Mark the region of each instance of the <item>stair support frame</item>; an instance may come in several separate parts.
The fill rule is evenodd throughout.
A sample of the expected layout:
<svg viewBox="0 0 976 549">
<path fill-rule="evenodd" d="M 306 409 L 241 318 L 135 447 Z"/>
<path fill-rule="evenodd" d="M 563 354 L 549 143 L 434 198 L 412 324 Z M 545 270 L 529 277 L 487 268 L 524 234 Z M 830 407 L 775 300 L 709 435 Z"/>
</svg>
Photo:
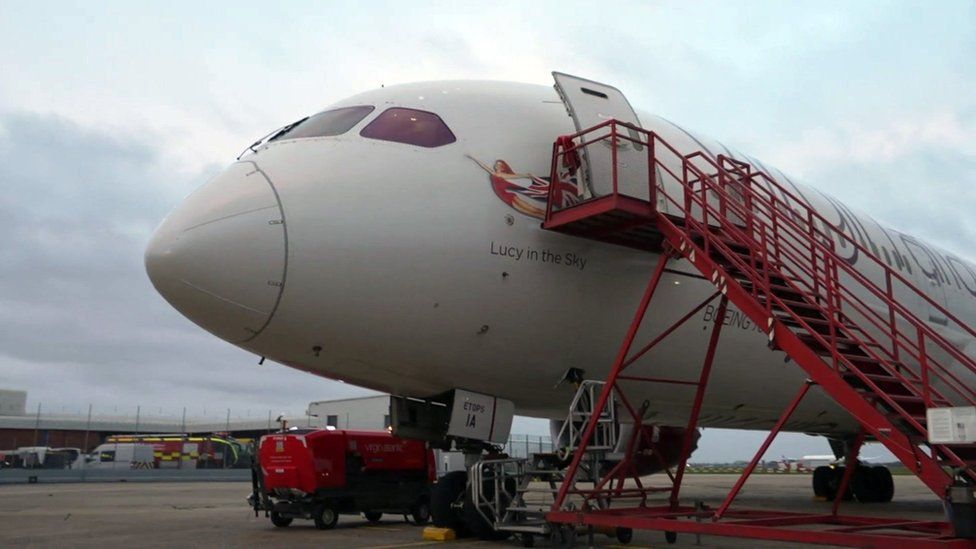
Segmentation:
<svg viewBox="0 0 976 549">
<path fill-rule="evenodd" d="M 840 270 L 831 229 L 860 249 L 858 244 L 807 206 L 805 219 L 798 216 L 786 200 L 779 200 L 771 189 L 772 185 L 778 186 L 783 194 L 793 201 L 800 200 L 763 172 L 753 172 L 748 164 L 719 154 L 717 163 L 700 152 L 682 156 L 655 133 L 612 119 L 571 136 L 563 136 L 554 147 L 552 185 L 551 189 L 558 188 L 557 157 L 604 138 L 611 142 L 613 206 L 609 209 L 599 203 L 600 198 L 588 199 L 584 213 L 570 212 L 559 220 L 553 220 L 552 198 L 555 191 L 551 190 L 544 229 L 560 230 L 560 226 L 602 215 L 617 208 L 618 198 L 629 208 L 621 211 L 640 216 L 635 220 L 632 216 L 626 227 L 604 224 L 601 237 L 588 237 L 608 241 L 616 230 L 630 230 L 641 224 L 641 207 L 632 203 L 635 199 L 619 193 L 616 151 L 621 142 L 647 146 L 649 163 L 649 212 L 644 220 L 644 225 L 653 225 L 663 236 L 663 242 L 670 252 L 662 254 L 646 289 L 603 389 L 597 409 L 602 409 L 612 391 L 624 392 L 617 384 L 618 379 L 653 381 L 657 379 L 634 376 L 621 376 L 622 371 L 640 356 L 628 362 L 627 356 L 662 276 L 665 264 L 672 250 L 692 263 L 698 271 L 713 283 L 722 295 L 723 310 L 729 300 L 756 324 L 765 328 L 771 348 L 782 350 L 806 371 L 810 377 L 779 420 L 776 426 L 718 512 L 696 510 L 679 505 L 677 497 L 687 458 L 685 449 L 691 433 L 686 433 L 678 475 L 673 477 L 672 495 L 666 507 L 658 508 L 646 507 L 646 492 L 659 489 L 644 489 L 637 478 L 638 490 L 644 494 L 639 509 L 621 511 L 617 514 L 611 509 L 573 511 L 564 507 L 568 493 L 583 494 L 587 491 L 572 488 L 578 468 L 595 429 L 597 418 L 591 418 L 584 436 L 561 486 L 548 518 L 554 523 L 598 525 L 613 521 L 615 526 L 657 529 L 653 525 L 670 530 L 797 541 L 845 544 L 868 547 L 883 541 L 935 547 L 968 546 L 969 541 L 951 538 L 952 532 L 946 530 L 947 523 L 928 521 L 895 521 L 862 517 L 842 517 L 838 515 L 839 504 L 856 468 L 856 453 L 866 436 L 870 436 L 883 443 L 931 489 L 942 498 L 947 498 L 947 487 L 954 481 L 939 464 L 938 457 L 947 455 L 958 460 L 948 447 L 943 451 L 932 445 L 932 455 L 920 453 L 915 440 L 884 414 L 875 403 L 869 401 L 844 379 L 844 372 L 851 372 L 881 398 L 910 425 L 924 435 L 926 431 L 902 405 L 896 402 L 861 370 L 864 363 L 886 364 L 886 358 L 868 351 L 861 360 L 862 366 L 856 366 L 853 358 L 837 349 L 838 338 L 853 339 L 857 346 L 866 345 L 861 336 L 852 335 L 848 326 L 857 327 L 852 318 L 842 310 L 846 299 L 856 306 L 856 294 L 845 295 L 840 280 Z M 849 465 L 842 480 L 842 492 L 838 494 L 831 515 L 818 515 L 760 512 L 765 518 L 718 523 L 722 517 L 740 519 L 752 512 L 740 510 L 730 511 L 729 506 L 775 436 L 787 421 L 813 384 L 819 385 L 842 406 L 850 412 L 861 426 L 853 455 L 848 456 Z M 941 380 L 948 384 L 941 374 L 946 373 L 955 383 L 960 381 L 936 361 L 935 368 L 927 362 L 926 342 L 934 342 L 931 346 L 947 350 L 951 358 L 964 361 L 967 366 L 976 371 L 976 362 L 961 355 L 959 350 L 947 347 L 944 339 L 923 324 L 917 324 L 917 340 L 913 342 L 897 325 L 897 316 L 918 323 L 917 319 L 912 312 L 894 300 L 893 276 L 912 291 L 921 292 L 899 274 L 886 269 L 884 290 L 870 289 L 877 295 L 880 290 L 888 299 L 889 305 L 886 323 L 890 328 L 895 374 L 886 366 L 881 370 L 895 377 L 914 395 L 917 388 L 898 374 L 900 350 L 904 349 L 907 356 L 916 351 L 920 357 L 921 367 L 920 377 L 922 403 L 932 405 L 929 376 L 932 371 Z M 772 288 L 770 271 L 774 268 L 783 269 L 796 264 L 795 252 L 783 252 L 782 247 L 794 248 L 794 244 L 777 236 L 770 241 L 767 236 L 770 226 L 776 235 L 782 229 L 791 237 L 810 247 L 810 274 L 816 296 L 822 290 L 827 295 L 810 300 L 799 287 L 781 274 L 777 274 L 777 280 L 786 280 L 786 286 L 799 294 L 800 298 L 789 298 L 811 303 L 814 311 L 827 313 L 828 334 L 819 334 L 807 322 L 812 316 L 795 312 L 793 302 L 785 303 Z M 761 243 L 761 250 L 745 245 L 750 251 L 745 266 L 752 268 L 743 275 L 743 280 L 749 280 L 753 272 L 760 278 L 762 291 L 751 280 L 752 294 L 743 288 L 742 282 L 712 257 L 717 253 L 731 258 L 736 254 L 716 236 L 708 236 L 713 224 L 721 230 L 742 234 L 743 228 L 730 226 L 729 209 L 743 213 L 748 238 Z M 658 144 L 681 157 L 680 177 L 662 163 L 660 169 L 683 184 L 684 201 L 682 205 L 663 192 L 664 200 L 680 206 L 684 214 L 683 228 L 671 217 L 661 212 L 656 181 L 659 174 L 655 156 Z M 780 308 L 816 339 L 829 338 L 830 362 L 825 355 L 820 355 L 778 316 Z M 771 184 L 768 198 L 758 197 L 764 208 L 769 208 L 767 225 L 765 218 L 756 220 L 752 212 L 753 200 L 751 186 L 759 184 L 764 180 Z M 848 525 L 846 528 L 829 531 L 812 531 L 768 530 L 773 525 L 783 526 L 815 523 Z M 935 537 L 920 539 L 887 534 L 865 534 L 864 531 L 877 528 L 889 528 L 923 532 Z M 743 185 L 748 191 L 743 191 L 746 210 L 726 193 L 730 182 Z M 700 410 L 699 394 L 703 395 L 707 374 L 699 382 L 689 426 L 697 425 L 697 415 Z M 865 287 L 873 283 L 847 265 L 843 265 L 844 272 L 857 284 Z M 697 527 L 676 519 L 705 516 L 713 518 L 714 528 L 707 528 L 699 522 Z M 700 157 L 707 163 L 717 167 L 717 175 L 708 174 L 690 161 Z M 586 133 L 609 128 L 609 134 L 587 143 L 583 137 Z M 957 323 L 960 322 L 941 306 L 922 294 L 932 306 Z M 694 240 L 688 226 L 697 226 L 698 234 L 704 236 L 701 246 Z M 623 490 L 623 481 L 619 478 L 614 494 L 629 493 L 635 490 Z M 708 198 L 714 195 L 719 204 L 717 213 Z M 560 197 L 559 206 L 561 211 L 577 208 L 580 204 L 564 207 Z M 814 214 L 825 227 L 826 234 L 815 225 Z M 618 126 L 632 131 L 630 136 L 618 133 Z M 649 138 L 642 142 L 634 137 L 634 131 Z M 881 261 L 864 248 L 864 253 L 875 262 Z M 787 209 L 796 219 L 789 218 L 778 209 Z M 720 181 L 719 187 L 709 189 L 716 178 Z M 701 212 L 694 212 L 692 206 L 696 203 L 700 205 Z M 572 145 L 576 137 L 585 142 L 580 145 Z M 585 228 L 576 235 L 587 239 Z M 728 162 L 734 168 L 723 169 L 723 162 Z M 717 341 L 718 324 L 713 331 L 713 338 Z M 950 389 L 958 392 L 961 388 L 950 385 Z M 706 354 L 711 354 L 714 350 L 711 344 Z M 906 342 L 913 343 L 917 349 L 912 349 Z M 779 261 L 780 257 L 787 257 L 787 262 Z M 639 354 L 656 344 L 656 340 Z M 735 169 L 739 176 L 729 175 Z M 974 329 L 962 326 L 972 334 Z M 706 365 L 710 370 L 710 360 L 706 360 Z M 616 242 L 630 245 L 625 240 Z M 626 459 L 630 459 L 630 447 Z M 969 475 L 975 475 L 970 467 Z"/>
</svg>

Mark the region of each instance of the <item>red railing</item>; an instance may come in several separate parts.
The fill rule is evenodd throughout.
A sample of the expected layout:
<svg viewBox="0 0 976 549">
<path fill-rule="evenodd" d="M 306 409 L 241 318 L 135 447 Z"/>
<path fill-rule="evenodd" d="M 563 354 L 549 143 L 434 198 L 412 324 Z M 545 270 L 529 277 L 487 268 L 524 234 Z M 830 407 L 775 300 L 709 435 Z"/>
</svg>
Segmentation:
<svg viewBox="0 0 976 549">
<path fill-rule="evenodd" d="M 899 301 L 898 297 L 912 299 L 945 317 L 948 328 L 975 339 L 976 332 L 859 242 L 765 172 L 755 170 L 749 164 L 721 154 L 714 159 L 702 152 L 683 154 L 655 133 L 613 119 L 559 140 L 554 146 L 547 220 L 562 209 L 581 205 L 580 194 L 566 198 L 566 185 L 559 184 L 570 166 L 579 166 L 579 153 L 585 146 L 592 155 L 595 144 L 609 142 L 612 169 L 610 194 L 624 196 L 618 181 L 618 151 L 625 143 L 634 148 L 645 147 L 648 166 L 647 200 L 656 207 L 659 198 L 664 198 L 664 222 L 678 226 L 691 237 L 698 238 L 706 254 L 719 254 L 745 276 L 752 296 L 763 301 L 769 319 L 777 308 L 829 352 L 833 367 L 839 374 L 842 367 L 855 376 L 923 435 L 928 432 L 919 415 L 906 409 L 907 395 L 892 395 L 882 389 L 854 363 L 858 360 L 839 350 L 840 345 L 856 346 L 890 377 L 896 379 L 926 406 L 968 403 L 976 406 L 976 388 L 959 379 L 940 358 L 954 359 L 963 371 L 976 376 L 976 362 Z M 827 321 L 828 334 L 815 329 L 808 316 L 801 315 L 774 289 L 773 278 L 781 279 L 778 286 L 803 296 Z M 838 246 L 857 251 L 857 266 L 837 253 Z M 748 247 L 747 257 L 733 250 L 732 245 Z M 932 385 L 937 381 L 942 384 L 941 391 Z M 607 195 L 588 197 L 599 200 Z"/>
</svg>

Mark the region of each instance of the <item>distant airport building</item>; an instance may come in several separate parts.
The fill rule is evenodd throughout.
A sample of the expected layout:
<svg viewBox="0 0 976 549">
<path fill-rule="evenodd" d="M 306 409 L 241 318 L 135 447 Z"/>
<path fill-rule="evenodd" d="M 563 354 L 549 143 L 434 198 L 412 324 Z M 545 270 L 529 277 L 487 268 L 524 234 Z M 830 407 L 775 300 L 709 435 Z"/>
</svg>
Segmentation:
<svg viewBox="0 0 976 549">
<path fill-rule="evenodd" d="M 47 413 L 40 410 L 27 414 L 26 406 L 27 392 L 0 389 L 0 451 L 33 446 L 79 448 L 87 452 L 99 445 L 107 437 L 114 434 L 153 434 L 176 433 L 196 434 L 227 433 L 235 437 L 244 439 L 257 437 L 280 428 L 276 414 L 260 419 L 234 419 L 157 417 L 136 414 L 127 416 L 117 415 L 90 415 Z"/>
<path fill-rule="evenodd" d="M 0 451 L 32 446 L 80 448 L 87 452 L 99 445 L 106 437 L 116 434 L 160 434 L 177 433 L 196 434 L 227 433 L 235 437 L 246 439 L 277 431 L 281 428 L 280 420 L 285 420 L 288 427 L 306 427 L 366 430 L 382 430 L 390 427 L 389 395 L 382 395 L 310 402 L 304 415 L 291 416 L 276 412 L 259 419 L 233 419 L 162 417 L 145 414 L 115 415 L 95 414 L 90 417 L 81 414 L 49 413 L 42 410 L 27 412 L 27 391 L 0 389 Z"/>
<path fill-rule="evenodd" d="M 305 425 L 310 427 L 362 430 L 382 430 L 391 427 L 389 406 L 390 402 L 390 395 L 376 395 L 371 396 L 319 401 L 309 403 Z"/>
<path fill-rule="evenodd" d="M 27 411 L 27 393 L 23 391 L 0 390 L 0 451 L 26 447 L 79 448 L 86 452 L 91 451 L 109 436 L 119 434 L 172 434 L 176 433 L 197 434 L 227 433 L 239 439 L 249 439 L 280 430 L 284 419 L 288 427 L 303 427 L 363 430 L 384 430 L 390 428 L 390 396 L 386 394 L 310 402 L 303 415 L 291 416 L 275 412 L 259 419 L 225 418 L 179 418 L 134 414 L 125 416 L 97 414 L 93 415 L 67 414 Z M 552 445 L 548 436 L 511 435 L 505 450 L 514 456 L 526 456 L 534 452 L 551 451 Z M 439 467 L 453 470 L 453 465 L 442 463 Z"/>
</svg>

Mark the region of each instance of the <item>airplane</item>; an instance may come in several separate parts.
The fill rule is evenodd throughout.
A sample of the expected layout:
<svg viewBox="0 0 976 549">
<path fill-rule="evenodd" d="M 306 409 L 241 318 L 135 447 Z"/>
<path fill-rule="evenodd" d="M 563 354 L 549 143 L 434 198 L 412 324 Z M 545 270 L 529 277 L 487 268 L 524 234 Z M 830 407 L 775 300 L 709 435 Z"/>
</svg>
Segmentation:
<svg viewBox="0 0 976 549">
<path fill-rule="evenodd" d="M 966 325 L 976 325 L 976 263 L 885 225 L 745 154 L 690 131 L 650 111 L 634 109 L 609 86 L 556 73 L 557 87 L 496 81 L 441 81 L 393 85 L 355 95 L 270 133 L 186 199 L 160 223 L 146 249 L 145 266 L 154 287 L 173 307 L 205 330 L 241 348 L 301 371 L 392 394 L 408 402 L 426 402 L 450 408 L 448 395 L 487 396 L 500 414 L 549 418 L 558 431 L 574 392 L 566 378 L 604 379 L 659 255 L 542 229 L 549 186 L 552 157 L 553 140 L 614 117 L 627 118 L 684 151 L 723 154 L 758 167 L 791 187 L 820 213 L 844 227 Z M 765 330 L 731 305 L 726 315 L 699 427 L 770 430 L 807 376 L 781 352 L 769 351 Z M 684 258 L 671 259 L 643 329 L 656 334 L 715 290 Z M 710 304 L 645 359 L 672 377 L 696 378 L 717 309 Z M 827 436 L 837 456 L 859 429 L 856 419 L 816 387 L 790 418 L 783 430 Z M 681 430 L 692 408 L 694 388 L 650 383 L 632 386 L 633 401 L 649 403 L 645 422 Z M 950 324 L 940 310 L 915 297 L 903 304 L 970 356 L 976 356 L 976 341 Z M 959 364 L 953 372 L 972 387 L 976 378 Z M 859 269 L 857 250 L 842 250 Z M 468 438 L 494 441 L 497 432 Z M 452 438 L 441 428 L 429 438 Z"/>
</svg>

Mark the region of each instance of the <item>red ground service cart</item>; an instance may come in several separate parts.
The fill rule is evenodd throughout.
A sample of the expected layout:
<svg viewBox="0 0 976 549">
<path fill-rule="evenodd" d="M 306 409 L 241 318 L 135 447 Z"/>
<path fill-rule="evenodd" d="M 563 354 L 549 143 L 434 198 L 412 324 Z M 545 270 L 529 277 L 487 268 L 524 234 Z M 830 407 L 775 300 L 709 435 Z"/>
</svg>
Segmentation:
<svg viewBox="0 0 976 549">
<path fill-rule="evenodd" d="M 436 464 L 433 453 L 424 442 L 398 438 L 387 432 L 375 432 L 336 430 L 300 430 L 261 437 L 252 474 L 253 492 L 249 500 L 256 513 L 263 510 L 275 526 L 286 527 L 296 518 L 312 519 L 318 529 L 334 528 L 340 514 L 364 514 L 369 522 L 379 521 L 383 513 L 398 514 L 419 525 L 429 521 L 430 488 L 436 476 Z"/>
</svg>

